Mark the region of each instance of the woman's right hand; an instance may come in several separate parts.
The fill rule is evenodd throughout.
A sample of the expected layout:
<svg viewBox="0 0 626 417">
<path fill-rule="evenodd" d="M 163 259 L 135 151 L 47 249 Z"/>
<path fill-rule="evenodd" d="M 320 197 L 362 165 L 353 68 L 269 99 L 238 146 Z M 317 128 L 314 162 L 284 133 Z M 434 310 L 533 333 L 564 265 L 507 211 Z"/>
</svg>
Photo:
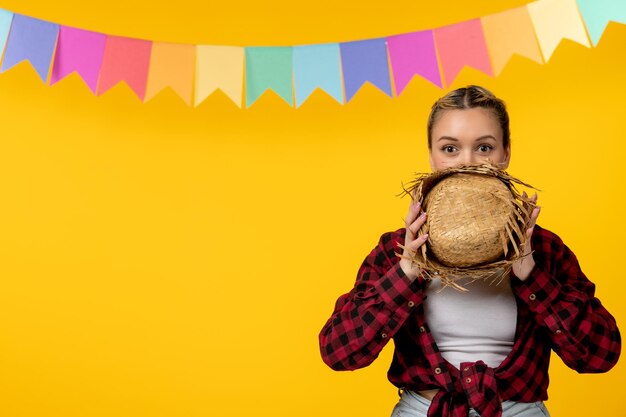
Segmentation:
<svg viewBox="0 0 626 417">
<path fill-rule="evenodd" d="M 421 245 L 425 243 L 428 238 L 428 234 L 424 234 L 416 237 L 418 231 L 425 222 L 427 216 L 425 212 L 421 211 L 421 206 L 420 202 L 413 198 L 407 215 L 405 221 L 406 230 L 403 255 L 400 261 L 400 267 L 408 278 L 414 279 L 420 274 L 420 268 L 411 262 L 411 260 L 406 258 L 407 257 L 411 258 Z"/>
</svg>

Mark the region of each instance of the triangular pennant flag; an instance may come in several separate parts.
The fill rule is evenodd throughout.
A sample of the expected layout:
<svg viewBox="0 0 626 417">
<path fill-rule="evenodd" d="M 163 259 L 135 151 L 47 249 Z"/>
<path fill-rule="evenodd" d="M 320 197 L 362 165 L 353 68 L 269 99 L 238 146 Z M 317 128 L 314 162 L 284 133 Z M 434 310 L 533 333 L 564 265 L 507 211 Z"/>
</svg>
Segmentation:
<svg viewBox="0 0 626 417">
<path fill-rule="evenodd" d="M 541 0 L 527 5 L 545 61 L 547 62 L 562 39 L 569 39 L 585 46 L 590 47 L 589 42 L 582 19 L 575 0 Z"/>
<path fill-rule="evenodd" d="M 5 49 L 6 44 L 10 29 L 13 17 L 13 13 L 2 9 L 0 9 L 0 57 Z"/>
<path fill-rule="evenodd" d="M 293 47 L 245 47 L 246 61 L 246 104 L 248 107 L 252 104 L 268 89 L 272 89 L 289 104 L 293 107 L 293 91 L 292 78 L 293 64 L 292 60 L 293 52 Z"/>
<path fill-rule="evenodd" d="M 103 59 L 97 91 L 98 96 L 102 94 L 121 81 L 125 81 L 128 85 L 143 102 L 145 95 L 148 69 L 149 65 L 152 42 L 148 41 L 108 35 L 104 50 Z"/>
<path fill-rule="evenodd" d="M 442 84 L 435 45 L 433 31 L 431 30 L 423 31 L 387 37 L 387 46 L 389 53 L 395 85 L 396 94 L 400 95 L 416 73 L 442 89 Z"/>
<path fill-rule="evenodd" d="M 195 47 L 190 44 L 182 44 L 158 42 L 154 42 L 152 46 L 148 79 L 145 100 L 149 100 L 165 87 L 171 87 L 185 102 L 189 107 L 192 100 L 195 52 Z"/>
<path fill-rule="evenodd" d="M 335 43 L 331 44 L 327 44 L 300 46 L 294 47 L 293 57 L 294 67 L 294 78 L 296 102 L 296 107 L 299 107 L 313 92 L 318 87 L 325 91 L 339 103 L 343 104 L 343 94 L 341 80 L 341 69 L 339 45 Z"/>
<path fill-rule="evenodd" d="M 241 109 L 242 103 L 245 52 L 243 47 L 199 45 L 196 48 L 196 73 L 195 96 L 195 107 L 202 102 L 213 92 L 219 88 Z"/>
<path fill-rule="evenodd" d="M 94 94 L 96 93 L 98 79 L 101 67 L 106 39 L 106 35 L 94 32 L 64 26 L 60 26 L 59 35 L 50 82 L 51 86 L 71 73 L 75 71 L 79 74 Z"/>
<path fill-rule="evenodd" d="M 446 84 L 450 85 L 454 80 L 464 66 L 469 66 L 481 71 L 493 77 L 493 73 L 486 45 L 485 37 L 483 31 L 480 19 L 473 19 L 455 24 L 434 29 L 435 41 L 439 55 Z"/>
<path fill-rule="evenodd" d="M 484 33 L 490 56 L 493 64 L 495 75 L 499 74 L 513 54 L 516 53 L 539 63 L 543 63 L 542 58 L 528 10 L 526 7 L 519 7 L 499 13 L 486 16 L 481 18 Z"/>
<path fill-rule="evenodd" d="M 626 24 L 626 0 L 578 0 L 578 5 L 586 26 L 588 32 L 594 46 L 598 44 L 599 40 L 610 21 Z"/>
<path fill-rule="evenodd" d="M 5 71 L 24 60 L 28 60 L 36 70 L 41 79 L 45 82 L 47 81 L 49 70 L 57 39 L 59 25 L 26 16 L 15 14 L 13 18 L 6 46 L 3 62 L 0 70 Z"/>
<path fill-rule="evenodd" d="M 392 93 L 386 42 L 384 38 L 365 40 L 341 43 L 340 48 L 346 97 L 346 101 L 350 101 L 363 84 L 368 81 L 391 97 Z"/>
</svg>

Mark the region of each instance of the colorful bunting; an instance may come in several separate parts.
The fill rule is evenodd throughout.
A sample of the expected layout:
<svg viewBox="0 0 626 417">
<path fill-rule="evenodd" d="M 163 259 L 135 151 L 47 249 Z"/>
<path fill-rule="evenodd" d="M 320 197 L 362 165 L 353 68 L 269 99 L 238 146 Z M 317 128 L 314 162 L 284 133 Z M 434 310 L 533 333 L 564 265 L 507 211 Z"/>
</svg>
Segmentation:
<svg viewBox="0 0 626 417">
<path fill-rule="evenodd" d="M 433 30 L 428 30 L 424 31 L 392 36 L 387 38 L 387 45 L 391 63 L 395 86 L 396 94 L 399 96 L 415 74 L 419 75 L 442 89 L 442 84 L 435 45 Z"/>
<path fill-rule="evenodd" d="M 28 60 L 36 70 L 42 80 L 46 83 L 52 58 L 55 48 L 59 26 L 45 21 L 21 15 L 14 14 L 6 46 L 4 57 L 0 71 L 4 72 L 24 60 Z"/>
<path fill-rule="evenodd" d="M 72 72 L 77 72 L 94 94 L 101 95 L 123 80 L 142 101 L 149 100 L 169 86 L 188 105 L 198 106 L 218 88 L 239 107 L 243 107 L 244 84 L 246 106 L 250 106 L 270 88 L 291 106 L 300 107 L 319 87 L 341 104 L 350 101 L 367 81 L 392 98 L 392 76 L 397 96 L 401 95 L 416 74 L 441 88 L 452 83 L 466 65 L 492 76 L 499 75 L 512 56 L 518 54 L 539 63 L 547 62 L 562 39 L 569 39 L 588 47 L 597 45 L 609 21 L 626 24 L 626 0 L 537 0 L 526 5 L 494 14 L 437 28 L 379 38 L 327 44 L 272 47 L 248 47 L 178 44 L 113 36 L 59 25 L 0 9 L 0 72 L 6 71 L 24 60 L 28 60 L 45 83 L 50 72 L 50 85 L 56 84 Z"/>
<path fill-rule="evenodd" d="M 289 104 L 293 107 L 292 64 L 292 47 L 250 47 L 245 49 L 246 59 L 246 105 L 249 106 L 255 102 L 267 89 L 272 89 Z"/>
<path fill-rule="evenodd" d="M 13 17 L 13 13 L 2 9 L 0 9 L 0 57 L 4 52 L 11 25 Z"/>
<path fill-rule="evenodd" d="M 527 7 L 519 7 L 507 11 L 483 17 L 481 20 L 486 41 L 493 66 L 495 75 L 499 75 L 502 70 L 514 53 L 521 55 L 541 64 L 543 63 L 540 49 L 536 39 L 529 13 Z"/>
<path fill-rule="evenodd" d="M 242 107 L 242 95 L 243 91 L 242 80 L 244 76 L 244 71 L 245 51 L 243 47 L 217 46 L 200 45 L 196 47 L 196 71 L 195 104 L 197 106 L 202 102 L 213 92 L 219 88 L 240 108 Z"/>
<path fill-rule="evenodd" d="M 487 49 L 484 35 L 480 19 L 473 19 L 471 20 L 439 28 L 434 30 L 435 40 L 441 63 L 445 81 L 447 85 L 451 84 L 464 66 L 470 66 L 492 76 L 493 74 Z"/>
<path fill-rule="evenodd" d="M 50 82 L 51 86 L 56 83 L 71 73 L 75 71 L 80 75 L 94 94 L 96 93 L 97 85 L 102 62 L 103 55 L 106 39 L 106 35 L 64 26 L 60 26 L 59 36 Z"/>
<path fill-rule="evenodd" d="M 152 42 L 148 41 L 112 36 L 107 36 L 97 92 L 99 96 L 121 81 L 125 81 L 128 85 L 143 102 L 145 96 L 147 76 L 149 65 Z"/>
<path fill-rule="evenodd" d="M 577 7 L 576 0 L 542 0 L 527 5 L 535 30 L 546 63 L 562 39 L 569 39 L 588 47 L 590 46 L 583 22 Z"/>
<path fill-rule="evenodd" d="M 598 44 L 600 38 L 609 22 L 612 21 L 626 24 L 626 0 L 578 0 L 578 5 L 588 31 L 590 37 L 594 46 Z"/>
<path fill-rule="evenodd" d="M 368 81 L 391 97 L 392 95 L 386 45 L 384 37 L 379 39 L 367 40 L 340 43 L 340 49 L 346 94 L 346 101 L 350 101 L 363 84 Z"/>
<path fill-rule="evenodd" d="M 154 42 L 152 46 L 150 62 L 150 70 L 147 83 L 145 101 L 149 100 L 165 87 L 171 87 L 184 101 L 189 106 L 191 106 L 193 87 L 193 79 L 195 67 L 195 49 L 193 45 L 170 43 Z"/>
</svg>

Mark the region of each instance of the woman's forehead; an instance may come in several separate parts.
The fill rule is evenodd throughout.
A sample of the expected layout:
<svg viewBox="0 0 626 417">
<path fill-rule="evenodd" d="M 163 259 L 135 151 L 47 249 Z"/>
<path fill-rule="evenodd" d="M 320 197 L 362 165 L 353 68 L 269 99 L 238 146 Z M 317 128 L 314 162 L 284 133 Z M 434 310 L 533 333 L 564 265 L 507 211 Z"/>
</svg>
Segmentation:
<svg viewBox="0 0 626 417">
<path fill-rule="evenodd" d="M 455 132 L 456 135 L 470 135 L 476 137 L 489 134 L 502 134 L 502 129 L 497 119 L 491 110 L 480 108 L 474 108 L 470 109 L 446 110 L 434 124 L 433 129 L 437 136 L 449 132 Z"/>
</svg>

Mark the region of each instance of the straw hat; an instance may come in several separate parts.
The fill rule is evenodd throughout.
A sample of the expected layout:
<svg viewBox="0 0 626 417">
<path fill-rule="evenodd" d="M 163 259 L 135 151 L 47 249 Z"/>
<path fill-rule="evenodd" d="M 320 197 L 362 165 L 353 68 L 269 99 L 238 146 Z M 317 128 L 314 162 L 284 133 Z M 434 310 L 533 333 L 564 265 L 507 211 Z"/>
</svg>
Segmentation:
<svg viewBox="0 0 626 417">
<path fill-rule="evenodd" d="M 429 239 L 410 258 L 423 272 L 428 279 L 438 275 L 444 285 L 464 290 L 456 281 L 461 278 L 494 279 L 503 278 L 510 270 L 512 263 L 521 258 L 527 240 L 525 231 L 535 204 L 528 198 L 520 194 L 515 187 L 514 183 L 533 188 L 491 164 L 465 165 L 427 174 L 419 174 L 403 191 L 422 203 L 422 209 L 427 212 L 427 220 L 417 234 L 429 233 Z"/>
</svg>

